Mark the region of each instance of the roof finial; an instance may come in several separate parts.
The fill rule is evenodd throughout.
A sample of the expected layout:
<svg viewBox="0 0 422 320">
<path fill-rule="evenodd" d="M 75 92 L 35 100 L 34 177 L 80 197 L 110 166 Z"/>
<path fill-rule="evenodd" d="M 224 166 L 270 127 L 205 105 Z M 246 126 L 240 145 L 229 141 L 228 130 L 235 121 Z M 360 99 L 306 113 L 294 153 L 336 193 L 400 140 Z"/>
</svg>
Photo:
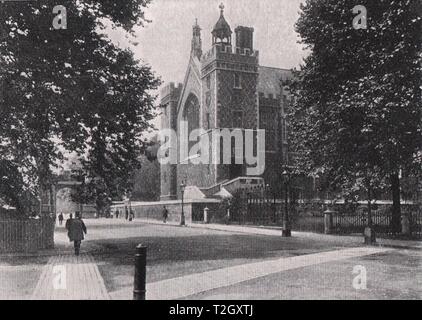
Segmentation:
<svg viewBox="0 0 422 320">
<path fill-rule="evenodd" d="M 219 6 L 219 7 L 221 11 L 221 15 L 223 15 L 224 9 L 225 8 L 223 3 L 222 2 Z"/>
<path fill-rule="evenodd" d="M 200 30 L 200 28 L 198 24 L 198 20 L 199 19 L 195 18 L 195 24 L 193 25 L 193 29 L 196 30 Z"/>
</svg>

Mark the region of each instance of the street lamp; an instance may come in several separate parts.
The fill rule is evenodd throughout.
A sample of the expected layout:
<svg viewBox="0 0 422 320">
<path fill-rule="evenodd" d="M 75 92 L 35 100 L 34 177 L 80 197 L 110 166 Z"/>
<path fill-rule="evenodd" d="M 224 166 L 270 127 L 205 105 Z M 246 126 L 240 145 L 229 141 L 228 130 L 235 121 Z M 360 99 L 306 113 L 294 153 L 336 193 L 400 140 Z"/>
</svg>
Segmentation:
<svg viewBox="0 0 422 320">
<path fill-rule="evenodd" d="M 185 225 L 185 221 L 184 208 L 184 193 L 186 185 L 185 185 L 183 181 L 180 186 L 181 193 L 182 197 L 182 207 L 181 218 L 180 225 L 183 226 Z"/>
<path fill-rule="evenodd" d="M 289 218 L 288 207 L 289 190 L 290 178 L 290 171 L 288 167 L 286 166 L 283 171 L 281 175 L 282 175 L 284 182 L 285 200 L 284 198 L 285 206 L 284 215 L 282 233 L 282 237 L 290 237 L 291 235 L 291 231 Z"/>
</svg>

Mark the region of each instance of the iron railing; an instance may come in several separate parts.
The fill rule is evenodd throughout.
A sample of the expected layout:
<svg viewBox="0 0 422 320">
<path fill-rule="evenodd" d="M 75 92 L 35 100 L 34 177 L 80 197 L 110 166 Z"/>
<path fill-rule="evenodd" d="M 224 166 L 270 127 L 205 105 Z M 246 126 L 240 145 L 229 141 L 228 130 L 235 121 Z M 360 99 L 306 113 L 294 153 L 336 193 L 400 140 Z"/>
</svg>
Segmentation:
<svg viewBox="0 0 422 320">
<path fill-rule="evenodd" d="M 41 249 L 54 248 L 54 234 L 55 220 L 49 217 L 43 217 L 38 219 L 6 220 L 0 220 L 0 252 L 32 252 Z"/>
</svg>

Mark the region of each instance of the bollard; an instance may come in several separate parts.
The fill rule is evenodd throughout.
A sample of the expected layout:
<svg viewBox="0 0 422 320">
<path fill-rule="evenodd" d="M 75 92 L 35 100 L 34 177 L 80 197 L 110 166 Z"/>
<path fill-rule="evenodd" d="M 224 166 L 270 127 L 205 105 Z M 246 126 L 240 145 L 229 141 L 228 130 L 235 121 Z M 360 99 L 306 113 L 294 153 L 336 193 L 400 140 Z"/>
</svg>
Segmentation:
<svg viewBox="0 0 422 320">
<path fill-rule="evenodd" d="M 147 247 L 140 244 L 136 247 L 135 262 L 134 288 L 133 293 L 133 300 L 145 300 L 146 290 L 146 261 Z"/>
</svg>

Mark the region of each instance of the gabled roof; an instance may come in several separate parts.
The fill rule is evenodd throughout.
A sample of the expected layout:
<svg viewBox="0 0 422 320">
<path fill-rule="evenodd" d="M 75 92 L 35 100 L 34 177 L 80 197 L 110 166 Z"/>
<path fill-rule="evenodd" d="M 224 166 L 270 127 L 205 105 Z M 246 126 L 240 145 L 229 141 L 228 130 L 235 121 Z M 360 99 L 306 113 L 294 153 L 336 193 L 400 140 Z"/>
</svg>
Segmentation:
<svg viewBox="0 0 422 320">
<path fill-rule="evenodd" d="M 273 94 L 275 98 L 275 96 L 281 94 L 280 80 L 292 79 L 293 77 L 292 71 L 287 69 L 274 68 L 272 67 L 259 66 L 258 69 L 259 74 L 258 77 L 258 84 L 257 91 L 266 94 L 264 95 Z"/>
<path fill-rule="evenodd" d="M 182 89 L 177 106 L 177 114 L 179 114 L 180 110 L 181 110 L 184 103 L 185 103 L 185 98 L 190 94 L 189 90 L 192 89 L 191 86 L 188 85 L 190 77 L 194 77 L 197 82 L 199 83 L 199 88 L 200 86 L 200 63 L 197 57 L 191 55 L 189 61 L 188 66 L 186 70 L 185 77 L 183 83 Z M 197 96 L 200 97 L 200 92 L 198 92 Z"/>
</svg>

